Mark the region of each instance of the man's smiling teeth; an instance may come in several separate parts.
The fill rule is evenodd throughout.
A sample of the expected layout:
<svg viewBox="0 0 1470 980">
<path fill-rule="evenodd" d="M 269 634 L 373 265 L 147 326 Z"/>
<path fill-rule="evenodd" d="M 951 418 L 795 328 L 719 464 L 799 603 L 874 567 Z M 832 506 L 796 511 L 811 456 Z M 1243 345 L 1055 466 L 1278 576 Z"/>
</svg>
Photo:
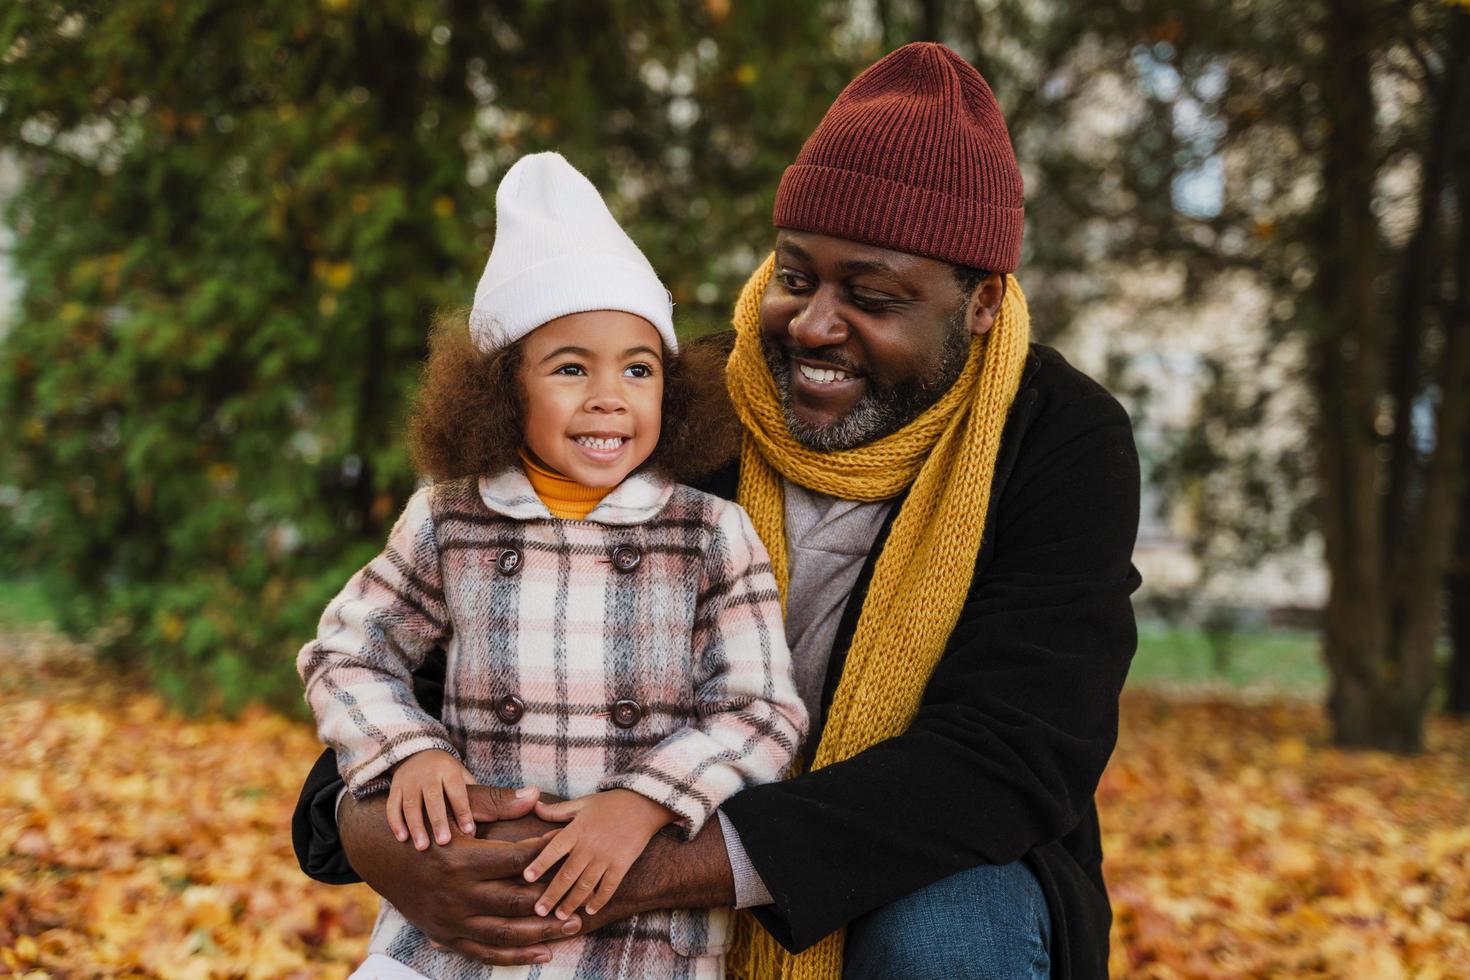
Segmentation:
<svg viewBox="0 0 1470 980">
<path fill-rule="evenodd" d="M 619 448 L 626 441 L 625 437 L 602 438 L 589 436 L 580 436 L 573 439 L 579 444 L 595 450 L 610 450 Z"/>
<path fill-rule="evenodd" d="M 853 376 L 849 373 L 841 370 L 816 368 L 803 364 L 798 364 L 799 369 L 802 375 L 809 380 L 819 383 L 828 383 L 841 380 L 849 380 Z"/>
</svg>

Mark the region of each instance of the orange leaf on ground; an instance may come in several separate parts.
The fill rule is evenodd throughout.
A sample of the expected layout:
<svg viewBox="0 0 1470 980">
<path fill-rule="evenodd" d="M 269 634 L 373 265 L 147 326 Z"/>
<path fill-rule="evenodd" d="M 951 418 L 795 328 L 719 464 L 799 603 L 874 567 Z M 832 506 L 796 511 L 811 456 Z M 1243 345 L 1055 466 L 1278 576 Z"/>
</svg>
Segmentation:
<svg viewBox="0 0 1470 980">
<path fill-rule="evenodd" d="M 288 825 L 301 779 L 320 749 L 309 725 L 257 710 L 233 721 L 181 719 L 145 690 L 114 677 L 51 635 L 0 635 L 0 755 L 7 763 L 0 794 L 0 973 L 83 976 L 222 977 L 343 977 L 361 959 L 377 901 L 365 887 L 320 886 L 301 875 L 291 853 Z M 1426 754 L 1414 759 L 1328 749 L 1320 710 L 1305 704 L 1170 700 L 1155 694 L 1126 694 L 1118 750 L 1099 787 L 1107 875 L 1115 911 L 1111 967 L 1114 977 L 1165 978 L 1316 977 L 1470 978 L 1470 725 L 1433 720 Z"/>
</svg>

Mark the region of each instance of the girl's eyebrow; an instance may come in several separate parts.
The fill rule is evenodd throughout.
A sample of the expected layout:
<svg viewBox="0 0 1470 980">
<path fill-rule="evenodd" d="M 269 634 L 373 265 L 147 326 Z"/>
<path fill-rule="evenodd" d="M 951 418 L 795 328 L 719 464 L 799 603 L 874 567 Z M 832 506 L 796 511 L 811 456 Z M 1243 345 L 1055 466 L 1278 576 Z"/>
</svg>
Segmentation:
<svg viewBox="0 0 1470 980">
<path fill-rule="evenodd" d="M 538 363 L 543 364 L 559 356 L 570 355 L 591 359 L 594 355 L 591 351 L 585 348 L 568 345 L 555 349 L 542 358 Z M 644 354 L 661 361 L 661 356 L 659 352 L 646 345 L 640 345 L 625 350 L 622 355 L 624 359 L 637 354 Z"/>
<path fill-rule="evenodd" d="M 543 364 L 557 357 L 564 355 L 573 355 L 591 359 L 592 355 L 588 349 L 574 346 L 564 346 L 551 351 L 537 363 Z"/>
</svg>

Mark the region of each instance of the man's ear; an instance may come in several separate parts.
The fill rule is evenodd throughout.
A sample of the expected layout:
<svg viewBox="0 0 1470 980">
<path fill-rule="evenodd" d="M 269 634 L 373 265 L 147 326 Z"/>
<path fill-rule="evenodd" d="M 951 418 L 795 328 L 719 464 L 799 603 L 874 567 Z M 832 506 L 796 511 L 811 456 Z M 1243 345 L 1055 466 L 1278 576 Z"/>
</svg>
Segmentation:
<svg viewBox="0 0 1470 980">
<path fill-rule="evenodd" d="M 1006 290 L 1007 278 L 1004 273 L 993 272 L 987 274 L 976 287 L 969 300 L 967 321 L 971 335 L 981 336 L 989 332 L 1000 309 Z"/>
</svg>

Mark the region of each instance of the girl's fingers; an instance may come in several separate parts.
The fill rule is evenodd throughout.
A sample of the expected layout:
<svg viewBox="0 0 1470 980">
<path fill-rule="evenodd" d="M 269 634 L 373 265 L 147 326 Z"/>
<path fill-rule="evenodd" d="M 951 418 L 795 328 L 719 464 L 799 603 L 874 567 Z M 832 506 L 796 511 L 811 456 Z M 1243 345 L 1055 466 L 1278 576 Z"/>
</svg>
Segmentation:
<svg viewBox="0 0 1470 980">
<path fill-rule="evenodd" d="M 585 907 L 588 914 L 595 914 L 603 908 L 610 902 L 626 873 L 627 868 L 615 864 L 608 867 L 604 873 L 594 895 L 587 901 Z"/>
<path fill-rule="evenodd" d="M 424 795 L 425 803 L 435 840 L 441 845 L 447 845 L 451 838 L 450 824 L 445 799 L 445 788 L 442 783 L 437 783 Z"/>
<path fill-rule="evenodd" d="M 568 822 L 584 807 L 580 800 L 571 800 L 555 803 L 537 802 L 535 808 L 536 815 L 541 819 L 553 822 Z"/>
<path fill-rule="evenodd" d="M 557 834 L 543 849 L 525 870 L 524 875 L 527 881 L 532 882 L 537 881 L 545 872 L 570 851 L 574 841 L 572 834 Z"/>
<path fill-rule="evenodd" d="M 600 879 L 605 875 L 605 865 L 589 863 L 580 874 L 556 909 L 555 914 L 558 919 L 566 920 L 580 907 L 584 905 L 593 893 Z"/>
<path fill-rule="evenodd" d="M 403 795 L 398 785 L 391 786 L 386 806 L 387 820 L 391 830 L 398 841 L 403 842 L 408 839 L 408 830 L 402 815 L 403 805 Z"/>
<path fill-rule="evenodd" d="M 429 845 L 429 838 L 425 826 L 423 814 L 423 795 L 416 787 L 414 790 L 406 792 L 403 811 L 407 826 L 413 841 L 415 848 L 422 851 L 427 849 Z"/>
<path fill-rule="evenodd" d="M 462 831 L 467 835 L 474 836 L 475 832 L 475 822 L 471 812 L 471 808 L 466 783 L 456 780 L 451 780 L 445 786 L 445 792 L 449 799 L 450 805 Z"/>
<path fill-rule="evenodd" d="M 530 846 L 538 846 L 543 848 L 561 833 L 562 828 L 556 828 L 546 832 L 545 834 L 515 842 L 514 843 Z"/>
<path fill-rule="evenodd" d="M 561 868 L 553 877 L 537 902 L 536 909 L 538 915 L 546 915 L 577 882 L 590 861 L 573 851 L 563 863 Z M 558 918 L 566 918 L 558 909 Z"/>
</svg>

